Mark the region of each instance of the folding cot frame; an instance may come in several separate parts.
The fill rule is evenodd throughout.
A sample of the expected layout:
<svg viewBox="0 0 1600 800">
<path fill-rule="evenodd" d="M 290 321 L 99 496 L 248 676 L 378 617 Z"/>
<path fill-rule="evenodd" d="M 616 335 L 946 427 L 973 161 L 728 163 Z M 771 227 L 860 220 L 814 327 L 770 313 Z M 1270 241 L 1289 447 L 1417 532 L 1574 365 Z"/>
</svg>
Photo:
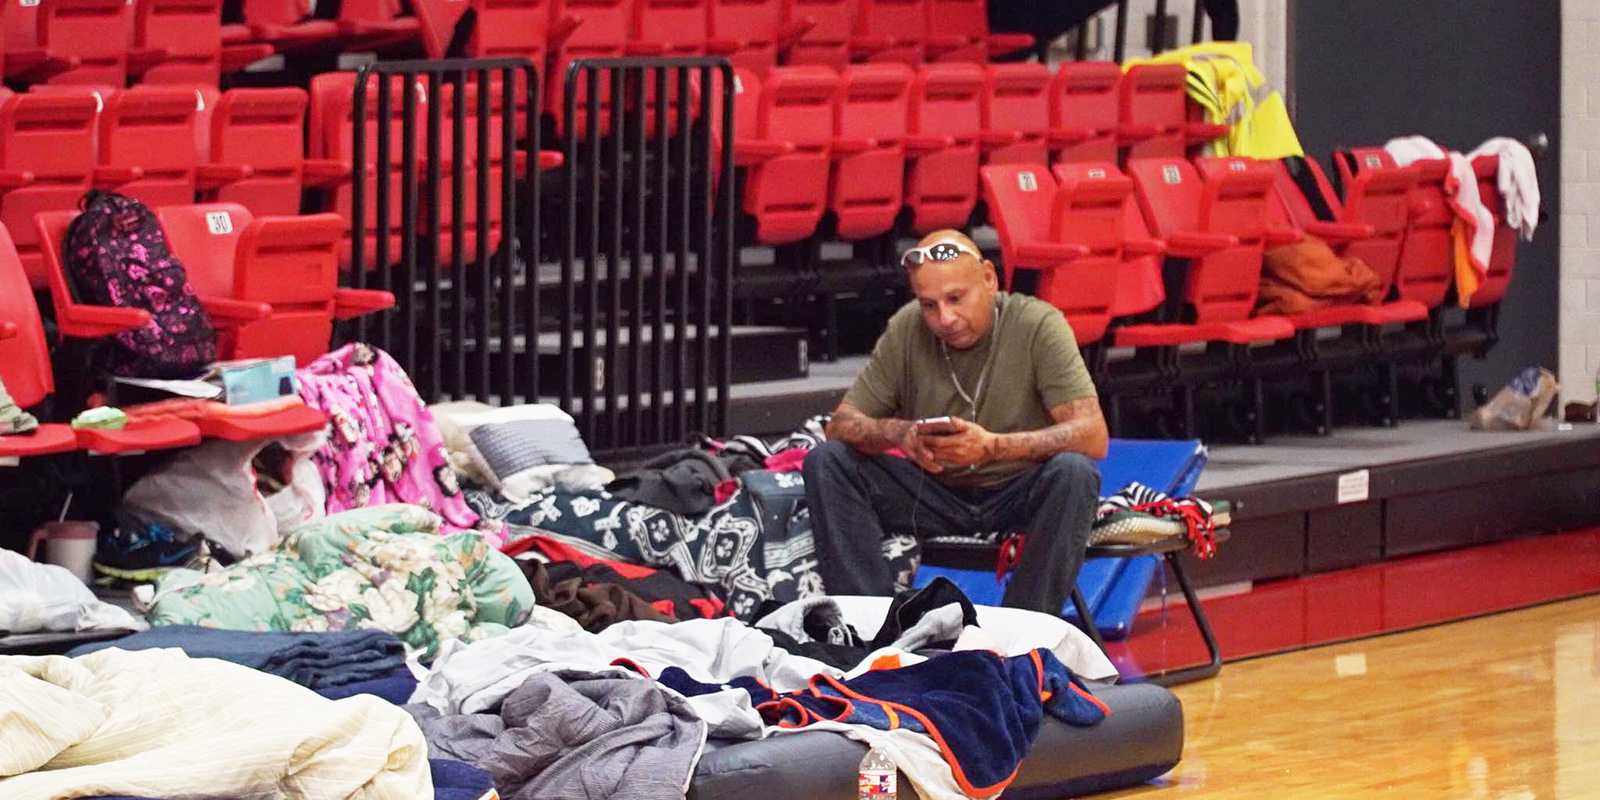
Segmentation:
<svg viewBox="0 0 1600 800">
<path fill-rule="evenodd" d="M 1171 496 L 1190 494 L 1207 459 L 1205 448 L 1197 441 L 1149 441 L 1112 439 L 1107 458 L 1100 461 L 1101 470 L 1119 481 L 1125 471 Z M 1216 675 L 1223 665 L 1220 650 L 1201 603 L 1182 562 L 1183 553 L 1190 548 L 1190 542 L 1182 537 L 1144 545 L 1097 545 L 1086 549 L 1085 562 L 1114 558 L 1129 559 L 1155 555 L 1171 568 L 1209 655 L 1201 664 L 1146 674 L 1141 679 L 1164 687 L 1199 680 Z M 924 541 L 923 564 L 991 572 L 1005 545 L 971 536 Z M 1078 618 L 1077 625 L 1104 651 L 1105 641 L 1079 585 L 1074 585 L 1069 596 Z M 1231 536 L 1225 527 L 1214 532 L 1219 545 Z M 1230 508 L 1235 519 L 1242 506 L 1236 503 Z M 1133 587 L 1142 599 L 1145 585 Z"/>
</svg>

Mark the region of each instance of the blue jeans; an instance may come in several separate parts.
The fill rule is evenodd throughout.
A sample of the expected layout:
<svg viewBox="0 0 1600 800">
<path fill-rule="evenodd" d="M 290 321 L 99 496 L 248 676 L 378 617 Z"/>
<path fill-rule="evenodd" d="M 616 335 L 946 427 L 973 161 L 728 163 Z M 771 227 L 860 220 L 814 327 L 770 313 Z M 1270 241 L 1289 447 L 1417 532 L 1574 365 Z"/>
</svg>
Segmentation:
<svg viewBox="0 0 1600 800">
<path fill-rule="evenodd" d="M 805 487 L 821 577 L 828 593 L 840 595 L 892 595 L 894 579 L 880 549 L 885 530 L 916 535 L 920 539 L 944 536 L 969 536 L 983 532 L 1020 530 L 1028 535 L 1002 604 L 1059 615 L 1077 578 L 1099 494 L 1100 476 L 1093 462 L 1081 454 L 1061 453 L 995 489 L 969 491 L 948 489 L 911 461 L 891 456 L 868 456 L 839 441 L 827 441 L 811 452 L 804 462 Z"/>
</svg>

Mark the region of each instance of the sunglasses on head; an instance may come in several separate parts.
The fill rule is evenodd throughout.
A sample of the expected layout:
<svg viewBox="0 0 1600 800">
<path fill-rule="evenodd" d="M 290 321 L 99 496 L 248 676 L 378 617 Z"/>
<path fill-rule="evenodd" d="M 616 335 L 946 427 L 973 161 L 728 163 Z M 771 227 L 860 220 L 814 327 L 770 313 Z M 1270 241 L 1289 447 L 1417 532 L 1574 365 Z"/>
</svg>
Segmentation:
<svg viewBox="0 0 1600 800">
<path fill-rule="evenodd" d="M 945 241 L 907 250 L 902 257 L 902 266 L 906 268 L 916 267 L 931 261 L 940 262 L 953 260 L 964 254 L 972 256 L 981 260 L 981 256 L 966 246 L 957 243 Z"/>
</svg>

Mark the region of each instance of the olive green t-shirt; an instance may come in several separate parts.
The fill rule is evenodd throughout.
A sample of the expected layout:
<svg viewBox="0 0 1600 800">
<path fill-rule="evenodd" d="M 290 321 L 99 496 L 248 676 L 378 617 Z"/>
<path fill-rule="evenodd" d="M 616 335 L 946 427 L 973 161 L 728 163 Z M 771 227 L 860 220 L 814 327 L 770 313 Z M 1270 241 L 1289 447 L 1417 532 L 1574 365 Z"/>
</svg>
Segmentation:
<svg viewBox="0 0 1600 800">
<path fill-rule="evenodd" d="M 914 299 L 896 312 L 878 340 L 866 366 L 843 399 L 873 418 L 916 419 L 949 415 L 975 421 L 991 432 L 1004 433 L 1038 430 L 1055 424 L 1049 409 L 1072 400 L 1096 397 L 1096 392 L 1071 329 L 1059 309 L 1031 296 L 998 292 L 995 300 L 998 311 L 995 327 L 981 342 L 963 350 L 944 348 L 923 322 L 919 304 Z M 935 477 L 944 485 L 967 488 L 985 488 L 1000 485 L 1035 465 L 1030 462 L 1000 462 L 969 469 L 947 470 Z M 951 374 L 977 403 L 976 415 L 953 381 Z M 992 351 L 994 355 L 980 393 L 977 384 Z"/>
</svg>

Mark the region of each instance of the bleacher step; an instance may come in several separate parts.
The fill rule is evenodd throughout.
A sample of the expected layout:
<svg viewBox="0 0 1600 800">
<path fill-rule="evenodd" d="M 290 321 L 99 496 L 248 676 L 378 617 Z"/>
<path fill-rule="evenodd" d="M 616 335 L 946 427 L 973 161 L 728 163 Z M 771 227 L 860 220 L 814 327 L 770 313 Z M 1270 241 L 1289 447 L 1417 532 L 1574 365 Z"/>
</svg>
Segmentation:
<svg viewBox="0 0 1600 800">
<path fill-rule="evenodd" d="M 806 330 L 774 326 L 733 326 L 731 346 L 732 383 L 738 384 L 805 379 L 810 367 Z M 572 334 L 570 363 L 562 362 L 560 333 L 542 332 L 537 339 L 540 382 L 544 386 L 560 386 L 570 370 L 576 386 L 583 386 L 586 379 L 598 388 L 613 380 L 623 393 L 631 390 L 631 372 L 635 368 L 631 328 L 620 328 L 614 356 L 608 354 L 605 329 L 593 331 L 591 367 L 579 369 L 585 358 L 582 330 Z M 641 330 L 637 367 L 641 373 L 640 387 L 647 391 L 653 386 L 656 361 L 653 344 L 655 331 L 647 326 Z M 673 345 L 677 338 L 677 328 L 670 326 L 664 328 L 662 342 L 667 356 L 661 362 L 662 384 L 669 387 L 673 385 L 678 371 Z M 688 368 L 687 380 L 692 383 L 698 352 L 696 345 L 699 330 L 689 325 L 684 342 L 689 345 L 684 355 Z M 469 336 L 459 342 L 463 353 L 478 353 L 478 338 Z M 502 353 L 502 337 L 492 336 L 487 340 L 490 353 Z M 519 334 L 510 343 L 517 353 L 525 352 L 527 338 Z M 714 374 L 720 367 L 720 350 L 713 348 L 709 362 Z M 449 342 L 443 344 L 446 353 L 452 350 Z"/>
</svg>

